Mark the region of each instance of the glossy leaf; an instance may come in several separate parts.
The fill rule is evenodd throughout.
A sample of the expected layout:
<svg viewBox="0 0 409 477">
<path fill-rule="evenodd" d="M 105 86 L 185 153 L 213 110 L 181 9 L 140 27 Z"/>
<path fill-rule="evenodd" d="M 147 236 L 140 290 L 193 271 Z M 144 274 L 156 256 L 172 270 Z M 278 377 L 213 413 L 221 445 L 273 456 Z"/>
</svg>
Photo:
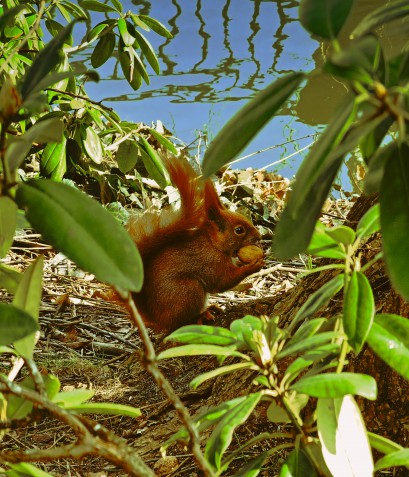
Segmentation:
<svg viewBox="0 0 409 477">
<path fill-rule="evenodd" d="M 20 281 L 22 277 L 22 274 L 16 270 L 0 262 L 0 288 L 4 288 L 10 293 L 14 294 Z"/>
<path fill-rule="evenodd" d="M 155 19 L 145 15 L 138 15 L 139 19 L 146 25 L 159 35 L 169 39 L 173 37 L 173 36 L 169 31 L 162 23 Z"/>
<path fill-rule="evenodd" d="M 158 154 L 148 142 L 142 134 L 138 139 L 142 149 L 141 151 L 141 156 L 144 164 L 151 178 L 155 180 L 159 186 L 163 189 L 169 184 L 169 177 L 167 172 Z M 144 151 L 147 154 L 143 154 Z"/>
<path fill-rule="evenodd" d="M 122 71 L 123 71 L 124 75 L 131 87 L 135 90 L 139 89 L 142 83 L 141 75 L 134 71 L 134 58 L 129 49 L 129 48 L 124 45 L 122 38 L 120 37 L 118 47 L 118 56 Z"/>
<path fill-rule="evenodd" d="M 25 209 L 27 218 L 36 230 L 42 234 L 45 239 L 77 264 L 81 268 L 94 274 L 98 280 L 104 281 L 122 290 L 140 291 L 142 283 L 142 264 L 141 259 L 133 242 L 129 235 L 109 212 L 105 210 L 96 202 L 74 188 L 64 184 L 40 179 L 19 186 L 16 197 L 18 205 Z"/>
<path fill-rule="evenodd" d="M 355 232 L 349 227 L 342 225 L 334 227 L 326 228 L 326 234 L 338 243 L 343 245 L 346 247 L 353 244 L 355 240 L 356 236 Z"/>
<path fill-rule="evenodd" d="M 255 96 L 231 118 L 221 130 L 210 144 L 205 153 L 202 170 L 205 178 L 216 172 L 222 166 L 230 162 L 251 140 L 278 111 L 298 87 L 304 78 L 304 74 L 300 73 L 291 73 L 277 80 Z"/>
<path fill-rule="evenodd" d="M 398 1 L 395 1 L 375 10 L 366 16 L 353 31 L 351 35 L 353 37 L 361 36 L 369 32 L 373 31 L 378 27 L 388 22 L 407 16 L 409 13 L 409 6 L 406 0 L 402 0 Z"/>
<path fill-rule="evenodd" d="M 317 406 L 317 417 L 318 433 L 322 446 L 322 450 L 325 461 L 333 476 L 334 477 L 372 477 L 374 468 L 371 451 L 368 440 L 365 425 L 358 406 L 352 396 L 348 395 L 341 398 L 329 399 L 319 399 Z"/>
<path fill-rule="evenodd" d="M 126 416 L 136 418 L 141 416 L 141 411 L 138 409 L 131 406 L 119 404 L 111 403 L 101 403 L 94 403 L 72 404 L 74 405 L 67 404 L 63 407 L 66 409 L 77 412 L 81 414 L 113 415 Z"/>
<path fill-rule="evenodd" d="M 345 260 L 346 256 L 346 251 L 340 246 L 339 242 L 328 233 L 328 229 L 321 222 L 317 222 L 306 253 L 316 256 L 328 258 L 339 259 Z"/>
<path fill-rule="evenodd" d="M 373 321 L 375 313 L 375 303 L 371 286 L 366 276 L 361 271 L 354 271 L 351 276 L 347 287 L 344 299 L 343 318 L 343 324 L 345 332 L 348 337 L 348 342 L 355 352 L 359 353 L 370 331 Z"/>
<path fill-rule="evenodd" d="M 302 341 L 298 341 L 294 343 L 287 343 L 282 350 L 277 355 L 279 359 L 281 359 L 288 356 L 306 351 L 312 350 L 316 347 L 328 342 L 334 338 L 339 336 L 339 332 L 324 332 L 317 335 L 309 337 Z"/>
<path fill-rule="evenodd" d="M 250 368 L 254 366 L 252 362 L 243 362 L 225 366 L 219 367 L 211 371 L 202 374 L 193 379 L 190 383 L 191 388 L 195 389 L 201 385 L 204 382 L 210 379 L 223 375 L 230 374 L 236 371 Z"/>
<path fill-rule="evenodd" d="M 341 110 L 337 113 L 336 118 L 326 129 L 302 163 L 297 173 L 292 193 L 276 228 L 274 248 L 276 256 L 281 259 L 292 257 L 306 249 L 309 243 L 323 204 L 329 192 L 343 159 L 344 151 L 338 154 L 336 148 L 343 139 L 348 128 L 355 117 L 354 101 L 350 100 L 342 106 Z"/>
<path fill-rule="evenodd" d="M 119 145 L 115 158 L 118 164 L 120 171 L 125 174 L 134 168 L 139 158 L 139 149 L 135 141 L 130 140 L 126 140 Z"/>
<path fill-rule="evenodd" d="M 12 7 L 3 12 L 1 16 L 0 17 L 0 31 L 3 31 L 7 26 L 12 25 L 15 23 L 15 18 L 21 11 L 26 10 L 27 12 L 27 5 L 25 4 L 21 4 Z"/>
<path fill-rule="evenodd" d="M 41 80 L 59 64 L 61 60 L 61 50 L 67 39 L 71 34 L 74 23 L 79 20 L 75 20 L 68 25 L 56 36 L 49 41 L 43 50 L 40 51 L 36 56 L 31 66 L 26 73 L 21 89 L 21 93 L 24 100 L 25 100 Z"/>
<path fill-rule="evenodd" d="M 160 74 L 160 67 L 159 62 L 155 53 L 151 45 L 141 33 L 135 30 L 136 39 L 146 59 L 154 70 L 156 74 Z"/>
<path fill-rule="evenodd" d="M 8 345 L 38 330 L 38 325 L 31 315 L 24 311 L 10 304 L 0 303 L 0 345 Z"/>
<path fill-rule="evenodd" d="M 116 42 L 116 37 L 114 33 L 108 32 L 100 38 L 95 47 L 91 55 L 91 64 L 95 69 L 101 66 L 112 57 Z"/>
<path fill-rule="evenodd" d="M 109 13 L 110 12 L 114 13 L 118 13 L 117 9 L 107 4 L 94 0 L 84 0 L 81 2 L 81 6 L 86 9 L 92 11 Z"/>
<path fill-rule="evenodd" d="M 229 330 L 224 328 L 205 325 L 189 325 L 181 327 L 165 338 L 165 341 L 175 341 L 183 343 L 198 344 L 214 344 L 222 346 L 228 346 L 236 344 L 237 342 L 236 336 Z"/>
<path fill-rule="evenodd" d="M 209 463 L 216 469 L 221 469 L 222 457 L 231 442 L 233 434 L 236 428 L 247 420 L 249 416 L 262 397 L 262 393 L 258 392 L 249 395 L 242 401 L 226 413 L 223 417 L 217 424 L 206 444 L 205 456 Z"/>
<path fill-rule="evenodd" d="M 71 391 L 65 391 L 59 392 L 53 397 L 52 401 L 60 406 L 60 407 L 67 408 L 78 406 L 86 401 L 87 401 L 93 397 L 95 393 L 95 390 L 89 389 L 75 389 Z"/>
<path fill-rule="evenodd" d="M 304 452 L 299 449 L 294 449 L 289 455 L 280 470 L 279 477 L 319 477 L 315 469 L 307 457 Z"/>
<path fill-rule="evenodd" d="M 99 136 L 95 130 L 90 126 L 83 131 L 82 139 L 82 143 L 85 151 L 89 158 L 97 164 L 101 164 L 104 158 L 103 147 Z"/>
<path fill-rule="evenodd" d="M 295 315 L 290 325 L 290 329 L 293 329 L 295 325 L 301 321 L 310 317 L 329 301 L 334 296 L 340 291 L 344 284 L 344 274 L 338 274 L 311 295 L 308 298 Z"/>
<path fill-rule="evenodd" d="M 364 238 L 373 234 L 380 230 L 380 208 L 379 204 L 376 204 L 370 208 L 363 216 L 358 223 L 356 232 L 358 238 Z"/>
<path fill-rule="evenodd" d="M 409 300 L 409 267 L 407 266 L 409 258 L 409 242 L 408 238 L 409 222 L 409 145 L 403 142 L 398 149 L 398 154 L 389 156 L 382 180 L 380 194 L 381 228 L 383 240 L 383 245 L 384 257 L 389 275 L 394 286 L 401 295 L 407 300 Z"/>
<path fill-rule="evenodd" d="M 243 467 L 237 471 L 234 475 L 236 477 L 256 477 L 261 472 L 263 464 L 268 456 L 268 452 L 264 452 L 252 459 Z"/>
<path fill-rule="evenodd" d="M 132 46 L 135 42 L 136 38 L 131 35 L 127 27 L 127 24 L 125 19 L 124 18 L 120 18 L 119 20 L 118 18 L 118 27 L 122 40 L 123 41 L 125 46 Z"/>
<path fill-rule="evenodd" d="M 386 468 L 400 466 L 409 466 L 409 449 L 406 448 L 389 454 L 385 456 L 376 462 L 375 469 L 377 471 Z"/>
<path fill-rule="evenodd" d="M 13 305 L 27 312 L 38 323 L 41 298 L 42 294 L 43 257 L 44 256 L 39 256 L 27 269 L 24 273 L 15 293 L 13 301 Z M 14 343 L 15 349 L 25 358 L 33 358 L 34 347 L 37 339 L 36 332 L 35 332 L 19 340 Z"/>
<path fill-rule="evenodd" d="M 29 463 L 22 462 L 17 464 L 9 464 L 12 470 L 13 471 L 7 471 L 5 475 L 8 477 L 53 477 L 53 475 L 48 473 L 37 467 Z"/>
<path fill-rule="evenodd" d="M 341 397 L 348 394 L 359 395 L 371 400 L 375 400 L 377 395 L 377 385 L 375 380 L 371 376 L 355 373 L 327 373 L 320 375 L 304 378 L 302 378 L 290 387 L 291 390 L 303 393 L 313 397 L 326 398 L 334 398 Z"/>
<path fill-rule="evenodd" d="M 41 157 L 41 166 L 44 170 L 44 173 L 51 176 L 52 180 L 61 181 L 66 171 L 66 146 L 67 140 L 64 134 L 61 143 L 48 143 L 45 148 Z"/>
<path fill-rule="evenodd" d="M 400 374 L 409 380 L 409 319 L 400 316 L 389 314 L 376 315 L 376 316 L 367 340 L 369 345 L 377 355 Z"/>
<path fill-rule="evenodd" d="M 113 20 L 104 20 L 93 27 L 87 34 L 87 42 L 91 42 L 93 41 L 100 36 L 103 31 L 104 31 L 111 25 L 116 22 Z"/>
<path fill-rule="evenodd" d="M 172 142 L 153 128 L 148 128 L 149 131 L 156 140 L 173 154 L 178 156 L 178 152 L 176 148 Z"/>
<path fill-rule="evenodd" d="M 390 440 L 385 437 L 369 432 L 368 431 L 368 436 L 370 444 L 373 448 L 384 454 L 389 454 L 396 451 L 402 450 L 403 448 L 402 446 Z"/>
<path fill-rule="evenodd" d="M 15 232 L 17 223 L 17 206 L 14 201 L 10 198 L 6 196 L 0 196 L 0 258 L 4 258 L 7 254 L 13 242 Z"/>
<path fill-rule="evenodd" d="M 305 29 L 311 33 L 326 39 L 336 38 L 343 26 L 352 8 L 354 0 L 302 0 L 300 3 L 300 9 L 299 14 L 301 23 Z"/>
<path fill-rule="evenodd" d="M 247 356 L 232 349 L 231 348 L 214 345 L 209 345 L 194 344 L 190 345 L 186 345 L 168 349 L 160 353 L 157 357 L 158 360 L 184 356 L 197 356 L 201 355 L 206 356 L 206 355 L 223 356 L 234 356 L 241 357 L 248 360 Z"/>
</svg>

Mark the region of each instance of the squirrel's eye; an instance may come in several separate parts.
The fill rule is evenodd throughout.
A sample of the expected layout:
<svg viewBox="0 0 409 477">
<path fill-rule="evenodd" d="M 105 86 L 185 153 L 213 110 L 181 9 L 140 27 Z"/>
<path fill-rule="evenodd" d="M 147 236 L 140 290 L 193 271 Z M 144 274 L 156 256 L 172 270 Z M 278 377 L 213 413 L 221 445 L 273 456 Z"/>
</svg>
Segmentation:
<svg viewBox="0 0 409 477">
<path fill-rule="evenodd" d="M 245 232 L 245 228 L 242 226 L 236 226 L 234 230 L 235 234 L 238 235 L 243 235 Z"/>
</svg>

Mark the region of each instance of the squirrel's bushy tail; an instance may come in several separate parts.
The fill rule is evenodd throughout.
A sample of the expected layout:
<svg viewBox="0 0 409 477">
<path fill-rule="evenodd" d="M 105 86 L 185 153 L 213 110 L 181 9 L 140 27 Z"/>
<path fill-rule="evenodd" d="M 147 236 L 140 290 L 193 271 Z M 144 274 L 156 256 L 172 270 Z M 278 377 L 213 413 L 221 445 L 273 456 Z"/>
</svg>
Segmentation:
<svg viewBox="0 0 409 477">
<path fill-rule="evenodd" d="M 143 258 L 164 246 L 177 242 L 195 232 L 201 225 L 205 219 L 205 195 L 203 182 L 186 159 L 177 159 L 173 158 L 164 160 L 165 166 L 174 185 L 179 191 L 181 201 L 180 208 L 170 207 L 159 212 L 148 210 L 140 217 L 132 217 L 128 223 L 128 230 Z"/>
</svg>

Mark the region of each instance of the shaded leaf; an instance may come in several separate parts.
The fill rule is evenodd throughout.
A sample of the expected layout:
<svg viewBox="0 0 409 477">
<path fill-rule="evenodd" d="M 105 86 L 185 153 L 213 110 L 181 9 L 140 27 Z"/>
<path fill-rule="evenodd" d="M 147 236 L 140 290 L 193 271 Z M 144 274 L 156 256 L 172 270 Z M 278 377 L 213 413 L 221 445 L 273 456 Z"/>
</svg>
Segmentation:
<svg viewBox="0 0 409 477">
<path fill-rule="evenodd" d="M 103 12 L 110 13 L 108 12 L 118 13 L 117 9 L 105 3 L 100 2 L 95 0 L 82 0 L 81 2 L 81 6 L 86 9 L 89 10 L 99 12 Z"/>
<path fill-rule="evenodd" d="M 141 86 L 142 82 L 141 75 L 134 71 L 134 59 L 128 47 L 124 45 L 122 38 L 120 38 L 118 48 L 118 56 L 121 67 L 125 77 L 132 88 L 136 90 Z"/>
<path fill-rule="evenodd" d="M 90 126 L 83 131 L 82 136 L 82 143 L 85 151 L 88 156 L 92 160 L 97 164 L 101 164 L 104 158 L 103 147 L 101 141 L 97 132 Z"/>
<path fill-rule="evenodd" d="M 228 121 L 210 144 L 205 153 L 202 170 L 205 177 L 208 177 L 215 172 L 222 166 L 230 162 L 251 140 L 262 128 L 278 111 L 286 101 L 294 92 L 304 78 L 304 73 L 291 73 L 279 79 L 257 94 Z"/>
<path fill-rule="evenodd" d="M 341 398 L 329 399 L 319 399 L 317 406 L 317 417 L 318 433 L 322 446 L 322 450 L 325 461 L 333 476 L 334 477 L 344 477 L 347 475 L 351 477 L 372 477 L 374 468 L 371 451 L 369 444 L 365 425 L 358 406 L 352 396 L 347 395 Z"/>
<path fill-rule="evenodd" d="M 4 288 L 10 293 L 14 294 L 20 281 L 22 277 L 22 274 L 16 270 L 0 262 L 0 288 Z"/>
<path fill-rule="evenodd" d="M 4 258 L 7 254 L 13 242 L 15 232 L 17 223 L 17 206 L 14 201 L 10 198 L 6 196 L 0 196 L 0 258 Z"/>
<path fill-rule="evenodd" d="M 157 75 L 160 73 L 160 67 L 158 59 L 151 45 L 141 33 L 135 30 L 136 39 L 145 57 Z"/>
<path fill-rule="evenodd" d="M 126 173 L 134 168 L 139 158 L 139 149 L 135 141 L 130 140 L 126 140 L 119 145 L 115 158 L 118 164 L 118 167 L 122 173 Z"/>
<path fill-rule="evenodd" d="M 270 405 L 267 410 L 267 418 L 268 418 L 270 422 L 279 423 L 287 423 L 291 422 L 289 415 L 285 409 L 277 404 L 274 400 Z"/>
<path fill-rule="evenodd" d="M 100 38 L 95 47 L 91 55 L 91 65 L 95 68 L 102 66 L 108 59 L 112 57 L 112 54 L 114 50 L 116 42 L 116 37 L 114 33 L 108 32 Z"/>
<path fill-rule="evenodd" d="M 363 238 L 372 235 L 380 230 L 380 208 L 379 204 L 376 204 L 370 208 L 363 216 L 358 223 L 356 232 L 358 238 Z"/>
<path fill-rule="evenodd" d="M 370 332 L 367 339 L 368 343 L 375 353 L 390 366 L 407 379 L 409 379 L 409 319 L 400 316 L 389 314 L 376 315 Z"/>
<path fill-rule="evenodd" d="M 364 180 L 364 190 L 366 194 L 378 193 L 380 189 L 383 177 L 387 162 L 391 156 L 398 156 L 398 151 L 399 147 L 397 141 L 393 141 L 381 148 L 376 151 L 370 161 L 368 166 L 368 170 Z"/>
<path fill-rule="evenodd" d="M 211 371 L 202 374 L 193 379 L 190 383 L 190 385 L 194 390 L 198 387 L 204 382 L 209 379 L 219 376 L 232 373 L 238 370 L 247 369 L 253 367 L 253 363 L 249 362 L 243 362 L 225 366 L 219 367 Z"/>
<path fill-rule="evenodd" d="M 260 472 L 265 461 L 269 454 L 268 452 L 264 452 L 252 459 L 243 467 L 235 473 L 235 477 L 253 477 L 258 476 Z"/>
<path fill-rule="evenodd" d="M 289 455 L 280 470 L 279 477 L 319 477 L 315 469 L 305 454 L 299 449 L 294 449 Z"/>
<path fill-rule="evenodd" d="M 152 128 L 148 128 L 148 129 L 154 138 L 163 146 L 175 155 L 178 155 L 178 152 L 176 148 L 172 142 L 164 136 L 157 131 L 156 129 Z"/>
<path fill-rule="evenodd" d="M 61 181 L 66 171 L 66 146 L 67 140 L 64 134 L 61 143 L 48 143 L 45 148 L 41 157 L 41 167 L 43 168 L 46 175 L 51 175 L 53 180 Z"/>
<path fill-rule="evenodd" d="M 350 12 L 354 2 L 353 0 L 302 0 L 300 3 L 299 15 L 301 23 L 305 29 L 311 33 L 327 39 L 331 39 L 336 37 L 342 28 Z"/>
<path fill-rule="evenodd" d="M 31 315 L 24 311 L 10 304 L 0 303 L 0 345 L 8 345 L 38 330 L 38 325 Z"/>
<path fill-rule="evenodd" d="M 349 345 L 358 353 L 359 353 L 370 331 L 373 321 L 375 313 L 375 303 L 371 286 L 366 276 L 361 271 L 353 271 L 349 280 L 344 299 L 343 316 L 343 324 L 346 335 L 347 333 Z"/>
<path fill-rule="evenodd" d="M 302 378 L 290 387 L 290 389 L 299 392 L 315 397 L 328 398 L 334 398 L 341 397 L 348 394 L 359 395 L 371 400 L 375 400 L 377 395 L 377 385 L 375 380 L 370 376 L 357 373 L 327 373 L 320 375 L 304 378 Z"/>
<path fill-rule="evenodd" d="M 72 187 L 61 183 L 41 179 L 20 185 L 17 190 L 16 199 L 20 207 L 25 208 L 27 218 L 34 228 L 43 235 L 45 239 L 77 264 L 81 268 L 94 274 L 96 278 L 123 290 L 140 291 L 143 279 L 141 258 L 130 236 L 109 212 L 105 210 L 96 202 Z"/>
</svg>

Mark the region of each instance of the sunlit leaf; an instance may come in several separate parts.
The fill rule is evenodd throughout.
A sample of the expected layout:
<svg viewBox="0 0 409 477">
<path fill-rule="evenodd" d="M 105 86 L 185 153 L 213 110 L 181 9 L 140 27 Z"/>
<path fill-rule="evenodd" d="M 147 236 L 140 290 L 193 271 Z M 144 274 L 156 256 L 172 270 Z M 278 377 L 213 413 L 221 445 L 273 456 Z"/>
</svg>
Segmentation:
<svg viewBox="0 0 409 477">
<path fill-rule="evenodd" d="M 50 175 L 53 180 L 61 181 L 66 171 L 66 144 L 67 140 L 64 134 L 61 143 L 48 143 L 45 148 L 41 157 L 41 167 L 43 168 L 46 175 Z"/>
<path fill-rule="evenodd" d="M 354 1 L 352 0 L 302 0 L 300 3 L 300 7 L 299 14 L 301 23 L 305 29 L 314 34 L 327 39 L 335 38 L 342 28 L 352 8 Z"/>
<path fill-rule="evenodd" d="M 171 141 L 161 134 L 155 129 L 153 128 L 148 128 L 148 129 L 152 135 L 158 142 L 172 153 L 175 155 L 179 154 L 178 153 L 177 149 Z"/>
<path fill-rule="evenodd" d="M 359 221 L 357 227 L 356 233 L 359 238 L 363 238 L 372 235 L 380 230 L 380 208 L 379 204 L 376 204 L 370 208 Z"/>
<path fill-rule="evenodd" d="M 100 23 L 94 26 L 87 35 L 86 40 L 87 38 L 87 42 L 91 42 L 93 41 L 100 36 L 103 31 L 105 30 L 115 22 L 114 20 L 105 20 Z"/>
<path fill-rule="evenodd" d="M 8 470 L 5 475 L 8 477 L 53 477 L 53 475 L 48 473 L 37 467 L 29 463 L 22 462 L 17 464 L 9 464 L 9 465 L 14 473 L 10 473 Z"/>
<path fill-rule="evenodd" d="M 368 432 L 368 436 L 370 444 L 373 448 L 384 454 L 389 454 L 396 451 L 402 450 L 403 448 L 402 446 L 390 440 L 383 436 L 378 435 L 370 432 Z"/>
<path fill-rule="evenodd" d="M 63 408 L 83 414 L 111 415 L 126 416 L 136 418 L 141 415 L 141 411 L 138 409 L 131 406 L 119 404 L 111 403 L 96 403 L 70 404 L 66 404 Z"/>
<path fill-rule="evenodd" d="M 124 45 L 122 38 L 120 38 L 118 48 L 118 56 L 122 71 L 123 71 L 124 75 L 131 87 L 135 90 L 139 89 L 142 83 L 141 75 L 136 72 L 134 66 L 134 58 L 129 49 L 129 48 Z"/>
<path fill-rule="evenodd" d="M 353 271 L 348 283 L 344 299 L 343 318 L 343 324 L 345 332 L 348 337 L 348 342 L 355 352 L 359 353 L 370 331 L 373 321 L 375 313 L 375 302 L 371 286 L 366 276 L 361 271 Z"/>
<path fill-rule="evenodd" d="M 317 417 L 318 433 L 322 446 L 322 450 L 325 461 L 333 476 L 334 477 L 372 477 L 374 468 L 371 451 L 368 440 L 365 425 L 358 406 L 352 396 L 348 395 L 341 398 L 329 399 L 319 399 L 317 406 Z"/>
<path fill-rule="evenodd" d="M 328 229 L 322 223 L 318 221 L 316 224 L 311 240 L 308 246 L 307 253 L 312 255 L 317 256 L 328 258 L 339 259 L 345 259 L 346 253 L 344 249 L 340 246 L 339 242 L 328 233 Z"/>
<path fill-rule="evenodd" d="M 285 76 L 280 78 L 256 95 L 229 120 L 210 144 L 205 153 L 203 161 L 203 175 L 207 177 L 214 173 L 222 166 L 230 162 L 251 140 L 262 128 L 278 111 L 286 101 L 294 92 L 304 78 L 304 73 L 290 73 Z"/>
<path fill-rule="evenodd" d="M 151 178 L 155 180 L 159 186 L 163 189 L 169 184 L 169 177 L 167 172 L 158 154 L 148 142 L 141 134 L 138 138 L 141 149 L 141 157 L 146 168 Z"/>
<path fill-rule="evenodd" d="M 126 173 L 134 168 L 139 158 L 139 149 L 135 141 L 129 140 L 121 142 L 118 148 L 115 158 L 118 164 L 118 167 L 122 173 Z"/>
<path fill-rule="evenodd" d="M 101 164 L 104 158 L 104 153 L 102 144 L 98 134 L 90 125 L 83 131 L 82 140 L 83 146 L 88 156 L 97 164 Z"/>
<path fill-rule="evenodd" d="M 230 444 L 236 427 L 244 423 L 260 400 L 262 396 L 262 392 L 258 392 L 246 396 L 244 400 L 227 412 L 217 424 L 206 444 L 205 456 L 210 464 L 216 469 L 220 469 L 222 461 L 222 457 L 225 451 Z"/>
<path fill-rule="evenodd" d="M 376 316 L 367 340 L 370 346 L 377 355 L 400 374 L 409 380 L 409 319 L 400 316 L 389 314 L 381 314 Z"/>
<path fill-rule="evenodd" d="M 39 256 L 27 269 L 24 273 L 15 293 L 13 301 L 13 305 L 23 310 L 29 314 L 38 322 L 41 298 L 42 294 L 43 256 Z M 15 348 L 23 357 L 32 358 L 35 344 L 37 339 L 36 332 L 35 332 L 19 340 L 14 343 Z"/>
<path fill-rule="evenodd" d="M 280 258 L 288 258 L 306 250 L 309 243 L 323 204 L 329 192 L 336 175 L 342 163 L 345 151 L 336 149 L 355 117 L 355 104 L 352 99 L 343 104 L 341 110 L 337 112 L 335 120 L 331 122 L 302 163 L 297 173 L 296 178 L 290 198 L 276 228 L 274 248 L 276 256 Z"/>
<path fill-rule="evenodd" d="M 99 12 L 103 12 L 110 13 L 108 12 L 118 13 L 117 9 L 105 3 L 100 2 L 95 0 L 82 0 L 81 2 L 81 6 L 86 9 L 89 10 Z"/>
<path fill-rule="evenodd" d="M 38 325 L 31 315 L 24 311 L 10 304 L 0 303 L 0 345 L 8 345 L 38 330 Z"/>
<path fill-rule="evenodd" d="M 210 355 L 219 356 L 235 356 L 244 358 L 248 360 L 247 356 L 232 349 L 225 347 L 214 345 L 209 345 L 193 344 L 191 345 L 187 345 L 171 348 L 161 352 L 157 357 L 158 360 L 184 356 Z"/>
<path fill-rule="evenodd" d="M 283 349 L 279 352 L 277 356 L 281 359 L 285 357 L 290 355 L 295 354 L 306 351 L 312 350 L 316 347 L 328 342 L 340 334 L 337 332 L 325 332 L 309 337 L 302 341 L 298 341 L 294 343 L 286 343 Z"/>
<path fill-rule="evenodd" d="M 304 452 L 299 449 L 294 449 L 289 455 L 280 470 L 279 477 L 319 477 L 315 469 L 309 460 L 304 453 Z"/>
<path fill-rule="evenodd" d="M 289 389 L 315 397 L 328 398 L 334 398 L 341 397 L 347 394 L 359 395 L 371 400 L 375 400 L 377 395 L 377 385 L 375 380 L 371 376 L 355 373 L 325 373 L 327 374 L 318 375 L 301 379 L 292 385 Z"/>
<path fill-rule="evenodd" d="M 250 368 L 254 366 L 252 362 L 243 362 L 225 366 L 219 367 L 211 371 L 202 374 L 193 379 L 190 383 L 190 385 L 194 390 L 207 380 L 223 375 L 230 374 L 236 371 Z"/>
<path fill-rule="evenodd" d="M 101 66 L 112 57 L 112 54 L 114 50 L 116 42 L 116 37 L 114 33 L 108 32 L 100 38 L 95 47 L 91 55 L 91 64 L 95 69 Z"/>
<path fill-rule="evenodd" d="M 380 201 L 381 223 L 384 257 L 389 275 L 394 286 L 401 295 L 407 300 L 409 300 L 409 267 L 407 266 L 409 259 L 409 242 L 408 238 L 409 224 L 409 145 L 405 143 L 401 143 L 397 154 L 393 154 L 388 157 L 386 166 L 382 180 L 379 201 Z"/>
<path fill-rule="evenodd" d="M 59 392 L 53 397 L 52 401 L 60 406 L 64 408 L 68 408 L 78 406 L 86 401 L 87 401 L 93 397 L 95 393 L 95 390 L 89 389 L 75 389 L 71 391 L 63 391 Z"/>
<path fill-rule="evenodd" d="M 118 27 L 120 34 L 125 46 L 132 46 L 135 42 L 136 38 L 131 35 L 127 27 L 127 23 L 125 19 L 124 18 L 120 18 L 119 20 L 118 18 Z"/>
<path fill-rule="evenodd" d="M 334 227 L 326 228 L 325 232 L 327 235 L 338 243 L 343 245 L 346 247 L 353 244 L 354 240 L 355 242 L 356 235 L 353 229 L 344 225 Z"/>
<path fill-rule="evenodd" d="M 158 34 L 166 38 L 172 38 L 173 36 L 165 26 L 157 20 L 148 16 L 144 15 L 138 15 L 139 19 L 146 25 Z"/>
<path fill-rule="evenodd" d="M 13 25 L 15 21 L 15 17 L 22 11 L 27 10 L 28 6 L 28 5 L 24 4 L 20 4 L 12 7 L 3 12 L 3 13 L 0 17 L 0 31 L 3 31 L 6 26 Z"/>
<path fill-rule="evenodd" d="M 6 196 L 0 196 L 0 258 L 4 258 L 7 254 L 10 248 L 13 241 L 17 223 L 17 206 L 14 201 L 10 198 Z"/>
<path fill-rule="evenodd" d="M 142 262 L 135 245 L 129 235 L 109 212 L 105 210 L 96 202 L 74 188 L 64 184 L 42 179 L 26 183 L 18 187 L 16 198 L 19 206 L 25 209 L 27 218 L 36 230 L 42 234 L 45 239 L 77 264 L 81 268 L 94 274 L 98 280 L 107 282 L 120 289 L 125 290 L 139 291 L 142 284 Z"/>
<path fill-rule="evenodd" d="M 237 341 L 235 334 L 229 330 L 224 328 L 205 325 L 189 325 L 181 327 L 165 338 L 165 341 L 175 341 L 183 343 L 198 344 L 214 344 L 222 346 L 227 346 L 234 345 Z"/>
<path fill-rule="evenodd" d="M 135 30 L 136 39 L 145 57 L 157 75 L 160 73 L 160 67 L 159 62 L 155 53 L 151 45 L 141 33 Z"/>
<path fill-rule="evenodd" d="M 409 466 L 409 449 L 406 448 L 389 454 L 385 456 L 376 462 L 375 469 L 377 471 L 386 468 L 400 466 Z"/>
</svg>

